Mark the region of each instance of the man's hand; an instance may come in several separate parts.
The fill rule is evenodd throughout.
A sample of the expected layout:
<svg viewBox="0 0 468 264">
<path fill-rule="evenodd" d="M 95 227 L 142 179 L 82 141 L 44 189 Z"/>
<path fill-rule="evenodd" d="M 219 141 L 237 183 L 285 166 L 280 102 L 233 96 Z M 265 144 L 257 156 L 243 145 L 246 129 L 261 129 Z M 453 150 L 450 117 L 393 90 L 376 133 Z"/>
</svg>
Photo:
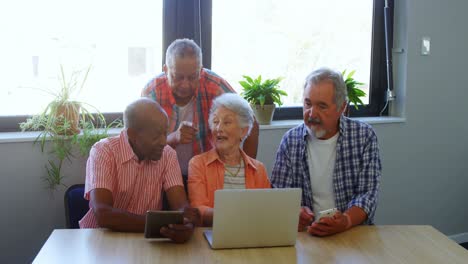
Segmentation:
<svg viewBox="0 0 468 264">
<path fill-rule="evenodd" d="M 191 237 L 194 231 L 194 225 L 186 218 L 184 218 L 184 224 L 171 224 L 167 227 L 163 227 L 160 229 L 160 233 L 164 236 L 172 240 L 173 242 L 178 243 L 183 243 L 189 240 Z"/>
<path fill-rule="evenodd" d="M 314 220 L 314 215 L 310 208 L 306 207 L 302 207 L 300 211 L 298 228 L 298 232 L 301 232 L 305 230 Z"/>
<path fill-rule="evenodd" d="M 182 121 L 177 130 L 173 132 L 168 135 L 167 140 L 168 144 L 174 147 L 180 144 L 184 144 L 191 143 L 195 138 L 197 131 L 198 133 L 198 128 L 194 127 L 191 122 L 186 121 Z"/>
<path fill-rule="evenodd" d="M 198 208 L 189 207 L 185 207 L 187 208 L 184 208 L 184 218 L 189 219 L 187 220 L 196 226 L 201 226 L 201 216 L 200 212 Z"/>
<path fill-rule="evenodd" d="M 313 235 L 318 236 L 327 236 L 345 231 L 350 228 L 351 224 L 349 218 L 344 215 L 339 211 L 332 216 L 334 217 L 325 217 L 321 218 L 319 223 L 314 223 L 309 227 L 307 228 L 307 232 Z"/>
</svg>

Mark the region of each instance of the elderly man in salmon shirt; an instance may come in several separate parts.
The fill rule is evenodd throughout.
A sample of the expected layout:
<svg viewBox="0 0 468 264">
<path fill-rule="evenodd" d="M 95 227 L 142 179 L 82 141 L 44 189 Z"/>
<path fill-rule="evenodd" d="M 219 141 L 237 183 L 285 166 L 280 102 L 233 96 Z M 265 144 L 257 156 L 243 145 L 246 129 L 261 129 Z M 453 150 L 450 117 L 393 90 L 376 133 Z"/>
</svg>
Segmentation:
<svg viewBox="0 0 468 264">
<path fill-rule="evenodd" d="M 198 209 L 190 208 L 187 199 L 184 189 L 180 170 L 175 151 L 165 143 L 168 130 L 168 119 L 166 114 L 159 104 L 149 99 L 142 98 L 135 101 L 128 106 L 124 113 L 124 120 L 125 128 L 118 136 L 104 139 L 94 145 L 90 152 L 90 156 L 87 162 L 86 175 L 85 198 L 90 201 L 90 209 L 79 223 L 81 228 L 108 228 L 115 231 L 130 232 L 143 232 L 145 225 L 145 214 L 147 210 L 162 210 L 162 195 L 165 190 L 171 210 L 179 210 L 184 211 L 184 224 L 172 224 L 161 229 L 161 234 L 175 242 L 182 243 L 188 240 L 193 234 L 194 225 L 199 221 Z"/>
</svg>

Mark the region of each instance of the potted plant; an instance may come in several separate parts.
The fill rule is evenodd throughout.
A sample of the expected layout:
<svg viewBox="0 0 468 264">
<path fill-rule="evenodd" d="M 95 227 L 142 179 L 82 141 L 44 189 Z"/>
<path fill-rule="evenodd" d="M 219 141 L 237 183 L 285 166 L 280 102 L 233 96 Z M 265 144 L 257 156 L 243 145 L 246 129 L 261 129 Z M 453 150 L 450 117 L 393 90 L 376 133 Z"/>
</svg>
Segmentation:
<svg viewBox="0 0 468 264">
<path fill-rule="evenodd" d="M 68 80 L 66 76 L 62 65 L 60 68 L 61 73 L 59 78 L 61 87 L 57 93 L 53 90 L 41 89 L 47 93 L 53 95 L 52 101 L 48 103 L 42 112 L 27 119 L 26 121 L 19 124 L 22 131 L 31 130 L 40 132 L 33 144 L 40 143 L 41 150 L 44 154 L 46 141 L 49 141 L 51 146 L 48 152 L 50 156 L 46 165 L 47 174 L 44 178 L 49 188 L 53 190 L 57 187 L 63 184 L 62 166 L 65 160 L 71 162 L 71 158 L 74 157 L 73 146 L 77 146 L 83 155 L 87 155 L 92 145 L 99 140 L 108 136 L 108 129 L 112 127 L 120 127 L 122 122 L 116 121 L 107 126 L 104 116 L 94 107 L 88 104 L 74 100 L 74 97 L 78 95 L 87 79 L 91 66 L 83 71 L 74 71 Z"/>
<path fill-rule="evenodd" d="M 241 94 L 250 104 L 254 112 L 256 117 L 259 124 L 266 125 L 270 124 L 276 107 L 275 104 L 282 105 L 281 96 L 285 96 L 288 94 L 284 91 L 279 89 L 279 84 L 282 79 L 283 78 L 279 77 L 274 79 L 267 79 L 262 82 L 261 74 L 256 79 L 245 75 L 243 75 L 244 80 L 238 82 L 244 89 Z"/>
<path fill-rule="evenodd" d="M 357 109 L 360 107 L 357 105 L 364 105 L 364 104 L 360 98 L 361 97 L 366 97 L 366 93 L 362 90 L 358 88 L 364 84 L 364 83 L 359 82 L 354 79 L 353 76 L 355 74 L 355 70 L 354 70 L 350 72 L 346 75 L 346 71 L 345 69 L 342 73 L 345 83 L 347 89 L 348 97 L 347 113 L 349 110 L 350 103 L 354 105 L 355 109 Z"/>
</svg>

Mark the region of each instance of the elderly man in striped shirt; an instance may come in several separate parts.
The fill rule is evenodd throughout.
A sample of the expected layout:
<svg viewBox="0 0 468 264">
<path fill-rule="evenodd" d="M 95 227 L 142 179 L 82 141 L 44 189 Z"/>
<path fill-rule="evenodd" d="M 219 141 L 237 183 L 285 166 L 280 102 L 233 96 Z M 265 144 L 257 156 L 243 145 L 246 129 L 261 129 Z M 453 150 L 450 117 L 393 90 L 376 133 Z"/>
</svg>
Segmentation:
<svg viewBox="0 0 468 264">
<path fill-rule="evenodd" d="M 145 224 L 145 214 L 147 210 L 162 210 L 162 195 L 165 190 L 172 210 L 184 210 L 185 221 L 183 225 L 172 225 L 162 228 L 161 233 L 175 242 L 186 242 L 193 233 L 194 224 L 200 220 L 198 210 L 189 207 L 183 184 L 180 170 L 175 151 L 166 144 L 166 136 L 168 132 L 168 119 L 166 114 L 159 104 L 150 99 L 142 98 L 128 105 L 124 113 L 125 128 L 119 136 L 105 139 L 95 144 L 90 152 L 86 170 L 85 198 L 90 200 L 90 209 L 79 223 L 81 228 L 93 228 L 102 227 L 125 232 L 143 232 Z"/>
<path fill-rule="evenodd" d="M 275 164 L 271 178 L 272 185 L 277 188 L 293 187 L 302 188 L 302 208 L 300 214 L 299 230 L 307 229 L 309 233 L 319 236 L 326 236 L 345 231 L 356 225 L 364 223 L 372 224 L 376 208 L 381 171 L 381 165 L 376 134 L 369 125 L 358 121 L 349 119 L 343 115 L 347 104 L 347 90 L 342 75 L 338 72 L 326 68 L 322 68 L 312 72 L 307 78 L 304 90 L 303 113 L 304 123 L 290 130 L 284 135 L 278 150 Z M 319 211 L 337 208 L 337 212 L 330 217 L 323 218 L 319 221 L 313 221 L 318 217 Z"/>
</svg>

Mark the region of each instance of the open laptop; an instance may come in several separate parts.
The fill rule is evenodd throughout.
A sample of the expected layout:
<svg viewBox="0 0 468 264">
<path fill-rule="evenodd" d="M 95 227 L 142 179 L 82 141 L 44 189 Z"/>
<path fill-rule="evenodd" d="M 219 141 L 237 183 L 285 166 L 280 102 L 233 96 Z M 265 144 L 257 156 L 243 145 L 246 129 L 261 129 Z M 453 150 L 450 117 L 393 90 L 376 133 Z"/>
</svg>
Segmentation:
<svg viewBox="0 0 468 264">
<path fill-rule="evenodd" d="M 213 229 L 203 232 L 212 249 L 286 246 L 291 246 L 295 244 L 297 235 L 297 229 L 299 218 L 301 194 L 301 188 L 288 188 L 284 189 L 256 189 L 234 190 L 216 190 L 215 197 L 213 223 Z"/>
</svg>

